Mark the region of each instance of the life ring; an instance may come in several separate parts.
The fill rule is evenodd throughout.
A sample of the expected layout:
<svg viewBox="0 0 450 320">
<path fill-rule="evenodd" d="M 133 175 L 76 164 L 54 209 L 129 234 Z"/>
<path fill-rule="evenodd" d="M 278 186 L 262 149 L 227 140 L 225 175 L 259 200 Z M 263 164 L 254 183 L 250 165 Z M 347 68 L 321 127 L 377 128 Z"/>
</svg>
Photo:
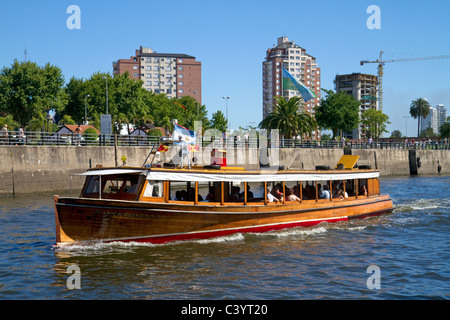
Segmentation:
<svg viewBox="0 0 450 320">
<path fill-rule="evenodd" d="M 210 169 L 219 170 L 222 168 L 220 167 L 222 166 L 213 164 L 211 165 L 206 165 L 202 167 L 205 169 Z"/>
</svg>

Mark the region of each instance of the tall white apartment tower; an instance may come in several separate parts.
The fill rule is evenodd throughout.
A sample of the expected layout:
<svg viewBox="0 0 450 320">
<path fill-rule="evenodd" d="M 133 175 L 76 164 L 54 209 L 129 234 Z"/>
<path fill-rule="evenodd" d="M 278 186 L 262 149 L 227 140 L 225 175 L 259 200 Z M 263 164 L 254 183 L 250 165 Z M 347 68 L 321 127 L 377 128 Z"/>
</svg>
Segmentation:
<svg viewBox="0 0 450 320">
<path fill-rule="evenodd" d="M 273 110 L 274 104 L 274 98 L 278 96 L 283 96 L 289 98 L 300 95 L 299 91 L 283 90 L 282 85 L 282 68 L 284 67 L 291 75 L 313 91 L 317 97 L 308 101 L 304 105 L 306 110 L 314 115 L 314 109 L 320 102 L 321 92 L 320 88 L 321 82 L 320 78 L 321 74 L 320 68 L 317 65 L 316 58 L 307 53 L 306 50 L 288 39 L 288 37 L 279 37 L 276 45 L 266 51 L 266 57 L 262 67 L 263 75 L 263 117 L 265 117 Z"/>
</svg>

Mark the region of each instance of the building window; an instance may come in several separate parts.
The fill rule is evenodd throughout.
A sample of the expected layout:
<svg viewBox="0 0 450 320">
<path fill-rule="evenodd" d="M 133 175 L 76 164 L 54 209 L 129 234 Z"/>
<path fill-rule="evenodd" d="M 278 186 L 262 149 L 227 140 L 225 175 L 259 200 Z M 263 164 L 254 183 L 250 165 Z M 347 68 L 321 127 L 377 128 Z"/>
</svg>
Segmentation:
<svg viewBox="0 0 450 320">
<path fill-rule="evenodd" d="M 133 73 L 133 77 L 138 77 L 138 73 Z"/>
<path fill-rule="evenodd" d="M 183 74 L 179 74 L 179 78 L 183 78 Z"/>
<path fill-rule="evenodd" d="M 179 66 L 178 69 L 178 70 L 182 71 L 183 70 L 183 66 Z"/>
<path fill-rule="evenodd" d="M 179 84 L 181 87 L 184 83 L 180 81 Z"/>
<path fill-rule="evenodd" d="M 138 69 L 138 66 L 137 65 L 133 65 L 133 69 L 136 70 Z"/>
<path fill-rule="evenodd" d="M 183 89 L 179 89 L 179 93 L 184 93 L 184 90 Z"/>
<path fill-rule="evenodd" d="M 183 63 L 183 59 L 179 58 L 181 59 L 178 59 L 179 64 L 180 63 Z"/>
</svg>

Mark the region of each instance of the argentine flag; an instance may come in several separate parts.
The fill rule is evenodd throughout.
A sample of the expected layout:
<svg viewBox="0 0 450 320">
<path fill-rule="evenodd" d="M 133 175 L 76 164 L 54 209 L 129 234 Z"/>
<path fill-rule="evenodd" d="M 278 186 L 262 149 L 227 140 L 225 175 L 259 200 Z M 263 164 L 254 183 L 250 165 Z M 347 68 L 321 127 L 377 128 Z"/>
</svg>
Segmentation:
<svg viewBox="0 0 450 320">
<path fill-rule="evenodd" d="M 313 92 L 302 83 L 296 79 L 283 67 L 282 73 L 283 81 L 283 90 L 291 90 L 300 92 L 301 95 L 304 101 L 306 102 L 313 98 L 314 98 L 318 97 Z"/>
</svg>

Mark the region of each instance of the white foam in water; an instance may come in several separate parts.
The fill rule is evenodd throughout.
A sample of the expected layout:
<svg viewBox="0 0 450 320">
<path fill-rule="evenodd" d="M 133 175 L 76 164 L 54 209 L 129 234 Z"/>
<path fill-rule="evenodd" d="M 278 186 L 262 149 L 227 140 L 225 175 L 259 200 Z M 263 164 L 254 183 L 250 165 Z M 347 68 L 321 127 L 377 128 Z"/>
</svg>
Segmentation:
<svg viewBox="0 0 450 320">
<path fill-rule="evenodd" d="M 234 234 L 226 236 L 218 237 L 206 239 L 196 240 L 191 240 L 194 242 L 203 244 L 208 243 L 218 243 L 225 242 L 240 241 L 244 239 L 244 237 L 241 233 L 238 233 Z"/>
<path fill-rule="evenodd" d="M 423 210 L 436 209 L 441 207 L 443 206 L 439 203 L 443 201 L 441 199 L 420 199 L 416 200 L 408 201 L 408 202 L 404 204 L 400 204 L 395 206 L 395 210 L 399 212 L 405 212 L 415 210 Z"/>
<path fill-rule="evenodd" d="M 327 229 L 324 227 L 319 227 L 315 228 L 294 228 L 286 229 L 279 231 L 260 233 L 256 235 L 263 236 L 274 236 L 280 238 L 292 236 L 304 236 L 320 234 L 327 232 Z"/>
</svg>

